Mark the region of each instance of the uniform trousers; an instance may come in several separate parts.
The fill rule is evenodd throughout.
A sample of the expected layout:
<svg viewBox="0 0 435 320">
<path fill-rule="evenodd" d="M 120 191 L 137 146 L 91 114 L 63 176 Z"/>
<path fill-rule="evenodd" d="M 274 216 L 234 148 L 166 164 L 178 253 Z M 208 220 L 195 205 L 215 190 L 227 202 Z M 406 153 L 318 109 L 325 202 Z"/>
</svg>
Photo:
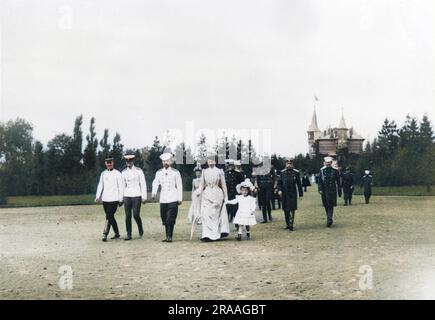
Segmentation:
<svg viewBox="0 0 435 320">
<path fill-rule="evenodd" d="M 139 195 L 139 197 L 124 197 L 124 202 L 126 218 L 126 223 L 127 235 L 131 236 L 132 230 L 132 214 L 134 218 L 138 227 L 139 232 L 142 236 L 143 232 L 143 228 L 142 221 L 140 215 L 141 203 L 142 199 Z"/>
</svg>

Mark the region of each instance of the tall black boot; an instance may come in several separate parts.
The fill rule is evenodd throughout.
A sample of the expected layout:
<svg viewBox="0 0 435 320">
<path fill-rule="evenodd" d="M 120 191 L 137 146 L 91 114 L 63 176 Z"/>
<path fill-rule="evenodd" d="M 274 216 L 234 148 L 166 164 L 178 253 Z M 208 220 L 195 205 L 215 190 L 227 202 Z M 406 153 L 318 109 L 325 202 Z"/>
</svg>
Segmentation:
<svg viewBox="0 0 435 320">
<path fill-rule="evenodd" d="M 286 228 L 284 229 L 290 229 L 291 221 L 290 216 L 290 212 L 288 211 L 284 211 L 285 218 L 286 224 Z"/>
<path fill-rule="evenodd" d="M 104 228 L 102 241 L 105 242 L 107 241 L 107 238 L 110 231 L 110 224 L 109 220 L 106 220 L 105 222 L 105 226 Z"/>
<path fill-rule="evenodd" d="M 252 239 L 251 238 L 250 233 L 250 226 L 246 226 L 246 230 L 247 234 L 246 233 L 247 239 L 248 240 Z"/>
<path fill-rule="evenodd" d="M 165 239 L 161 241 L 163 242 L 167 242 L 169 237 L 169 227 L 166 223 L 165 226 Z"/>
<path fill-rule="evenodd" d="M 266 207 L 264 206 L 262 206 L 262 210 L 263 220 L 261 223 L 266 223 L 268 222 L 267 215 Z"/>
<path fill-rule="evenodd" d="M 327 226 L 328 228 L 332 226 L 333 222 L 333 209 L 334 211 L 333 207 L 329 207 L 331 208 L 327 208 Z"/>
<path fill-rule="evenodd" d="M 168 233 L 168 237 L 167 242 L 172 242 L 173 232 L 174 228 L 174 224 L 170 224 L 168 228 L 169 228 Z"/>
<path fill-rule="evenodd" d="M 289 231 L 293 231 L 295 229 L 293 228 L 295 216 L 295 211 L 290 211 L 290 220 Z"/>
<path fill-rule="evenodd" d="M 115 234 L 111 239 L 116 239 L 120 238 L 119 229 L 116 221 L 115 218 L 112 218 L 111 221 L 111 225 Z"/>
</svg>

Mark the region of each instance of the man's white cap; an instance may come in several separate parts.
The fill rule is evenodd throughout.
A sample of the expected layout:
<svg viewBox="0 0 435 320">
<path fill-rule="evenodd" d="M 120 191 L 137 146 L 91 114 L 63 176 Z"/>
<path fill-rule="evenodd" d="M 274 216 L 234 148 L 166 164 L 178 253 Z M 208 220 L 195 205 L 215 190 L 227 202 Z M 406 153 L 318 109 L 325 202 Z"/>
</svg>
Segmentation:
<svg viewBox="0 0 435 320">
<path fill-rule="evenodd" d="M 370 172 L 369 170 L 365 170 L 365 174 L 367 175 L 371 173 Z"/>
<path fill-rule="evenodd" d="M 172 154 L 167 152 L 168 153 L 163 153 L 160 157 L 161 160 L 164 161 L 171 160 L 173 156 Z"/>
<path fill-rule="evenodd" d="M 127 160 L 131 160 L 135 158 L 135 155 L 133 154 L 126 154 L 125 156 L 124 154 L 124 159 Z"/>
<path fill-rule="evenodd" d="M 329 157 L 325 157 L 324 160 L 326 162 L 333 162 L 334 160 L 332 157 L 328 156 Z"/>
<path fill-rule="evenodd" d="M 229 165 L 230 165 L 234 164 L 234 160 L 230 159 L 225 159 L 225 163 Z"/>
<path fill-rule="evenodd" d="M 235 162 L 234 160 L 234 165 L 237 166 L 241 166 L 242 165 L 240 160 L 236 160 Z"/>
</svg>

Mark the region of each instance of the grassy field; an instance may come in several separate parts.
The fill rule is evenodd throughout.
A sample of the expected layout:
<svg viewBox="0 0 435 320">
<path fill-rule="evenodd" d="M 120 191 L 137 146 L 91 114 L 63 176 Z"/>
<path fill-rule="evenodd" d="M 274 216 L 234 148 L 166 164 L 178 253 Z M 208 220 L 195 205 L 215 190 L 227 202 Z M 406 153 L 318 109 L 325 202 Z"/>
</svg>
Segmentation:
<svg viewBox="0 0 435 320">
<path fill-rule="evenodd" d="M 86 205 L 91 205 L 95 204 L 95 194 L 90 194 L 88 195 L 80 195 L 48 196 L 15 196 L 7 198 L 7 204 L 0 207 L 8 208 L 29 207 L 57 206 L 63 206 Z M 190 199 L 191 195 L 191 192 L 184 192 L 183 197 L 185 199 Z M 149 199 L 151 198 L 151 194 L 148 194 Z"/>
<path fill-rule="evenodd" d="M 90 205 L 94 204 L 94 194 L 88 195 L 77 195 L 55 196 L 16 196 L 7 198 L 7 204 L 0 207 L 1 208 L 33 207 L 46 206 L 62 206 L 85 205 Z M 428 190 L 426 186 L 406 186 L 402 187 L 373 187 L 373 195 L 384 196 L 435 196 L 435 185 Z M 191 199 L 191 191 L 185 191 L 183 197 L 186 201 Z M 355 193 L 357 195 L 361 195 L 363 191 L 359 188 L 356 188 Z"/>
<path fill-rule="evenodd" d="M 163 232 L 156 203 L 147 203 L 141 211 L 146 235 L 139 239 L 134 224 L 134 241 L 112 240 L 106 243 L 100 242 L 103 225 L 103 212 L 99 205 L 0 209 L 0 299 L 36 298 L 41 299 L 95 299 L 99 298 L 118 299 L 382 299 L 418 299 L 435 298 L 435 212 L 435 197 L 373 197 L 373 203 L 366 206 L 358 195 L 351 207 L 338 206 L 336 210 L 334 228 L 325 228 L 325 216 L 316 192 L 310 191 L 300 204 L 296 219 L 296 229 L 292 234 L 283 229 L 284 221 L 282 211 L 273 211 L 274 222 L 254 226 L 252 241 L 234 241 L 234 233 L 228 240 L 212 243 L 200 243 L 198 231 L 193 241 L 189 239 L 190 227 L 186 220 L 189 202 L 184 202 L 180 210 L 173 244 L 162 243 Z M 74 278 L 72 290 L 62 290 L 58 285 L 60 277 L 59 268 L 65 265 L 72 267 Z M 360 286 L 363 270 L 372 270 L 373 286 Z M 121 231 L 125 230 L 123 209 L 116 214 Z"/>
<path fill-rule="evenodd" d="M 373 187 L 373 194 L 379 196 L 435 196 L 435 186 L 428 187 L 426 186 L 400 186 L 396 187 Z M 355 194 L 359 195 L 363 194 L 363 190 L 357 187 L 355 191 Z"/>
</svg>

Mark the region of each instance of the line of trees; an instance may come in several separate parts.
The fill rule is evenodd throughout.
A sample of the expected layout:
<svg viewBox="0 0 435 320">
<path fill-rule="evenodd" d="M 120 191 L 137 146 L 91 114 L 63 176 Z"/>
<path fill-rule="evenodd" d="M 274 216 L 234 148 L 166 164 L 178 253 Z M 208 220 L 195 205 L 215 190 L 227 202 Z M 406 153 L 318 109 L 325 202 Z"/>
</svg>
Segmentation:
<svg viewBox="0 0 435 320">
<path fill-rule="evenodd" d="M 0 124 L 0 203 L 5 201 L 5 196 L 26 195 L 46 195 L 89 194 L 95 191 L 99 173 L 104 167 L 104 159 L 109 154 L 114 155 L 116 167 L 121 170 L 124 166 L 123 155 L 126 150 L 121 141 L 121 136 L 116 132 L 112 139 L 107 128 L 100 139 L 97 138 L 95 117 L 91 119 L 85 137 L 83 133 L 83 118 L 80 114 L 75 120 L 73 132 L 69 134 L 58 134 L 45 145 L 33 139 L 33 126 L 22 118 Z M 339 165 L 343 167 L 350 166 L 359 177 L 366 169 L 371 170 L 376 177 L 375 181 L 377 185 L 387 186 L 408 185 L 433 185 L 435 181 L 435 151 L 434 136 L 431 122 L 426 115 L 419 121 L 416 117 L 407 116 L 403 126 L 399 127 L 394 121 L 385 120 L 377 137 L 366 145 L 362 155 L 349 154 L 345 148 L 338 152 Z M 165 148 L 156 136 L 153 145 L 133 150 L 136 155 L 136 165 L 144 170 L 149 187 L 155 173 L 161 166 L 159 157 Z M 243 156 L 258 161 L 258 157 L 250 141 L 246 144 L 234 138 L 224 137 L 215 147 L 225 148 L 227 155 L 235 150 L 239 159 Z M 295 166 L 307 173 L 314 174 L 318 172 L 324 157 L 320 155 L 313 156 L 300 154 L 295 157 Z M 185 159 L 205 156 L 207 140 L 203 134 L 198 141 L 197 155 L 193 155 L 191 150 L 182 144 L 178 145 L 176 150 L 182 148 Z M 175 165 L 181 172 L 186 189 L 191 188 L 194 164 Z M 285 168 L 285 159 L 278 155 L 272 155 L 272 164 L 278 170 Z M 245 172 L 251 172 L 252 164 L 242 166 Z"/>
<path fill-rule="evenodd" d="M 100 139 L 97 138 L 95 117 L 91 119 L 85 136 L 83 132 L 83 116 L 79 115 L 75 120 L 72 134 L 61 133 L 55 136 L 45 145 L 33 138 L 33 128 L 30 123 L 20 118 L 0 124 L 0 202 L 5 202 L 6 196 L 29 195 L 62 195 L 87 194 L 95 192 L 100 172 L 105 168 L 104 159 L 110 154 L 114 156 L 116 169 L 122 170 L 125 166 L 123 158 L 124 153 L 128 151 L 136 154 L 135 165 L 144 170 L 149 188 L 156 172 L 161 166 L 160 156 L 165 148 L 156 136 L 152 145 L 137 149 L 126 149 L 121 142 L 121 136 L 116 132 L 112 139 L 107 128 Z M 215 148 L 222 148 L 224 144 L 228 154 L 235 149 L 239 158 L 243 154 L 250 158 L 257 157 L 249 140 L 246 147 L 240 140 L 224 138 L 217 142 Z M 174 152 L 181 151 L 185 159 L 206 158 L 208 141 L 203 134 L 198 141 L 199 154 L 193 155 L 191 150 L 182 143 L 178 145 Z M 191 188 L 195 164 L 176 164 L 175 167 L 181 172 L 186 190 Z M 250 171 L 250 165 L 245 165 L 245 170 Z"/>
</svg>

